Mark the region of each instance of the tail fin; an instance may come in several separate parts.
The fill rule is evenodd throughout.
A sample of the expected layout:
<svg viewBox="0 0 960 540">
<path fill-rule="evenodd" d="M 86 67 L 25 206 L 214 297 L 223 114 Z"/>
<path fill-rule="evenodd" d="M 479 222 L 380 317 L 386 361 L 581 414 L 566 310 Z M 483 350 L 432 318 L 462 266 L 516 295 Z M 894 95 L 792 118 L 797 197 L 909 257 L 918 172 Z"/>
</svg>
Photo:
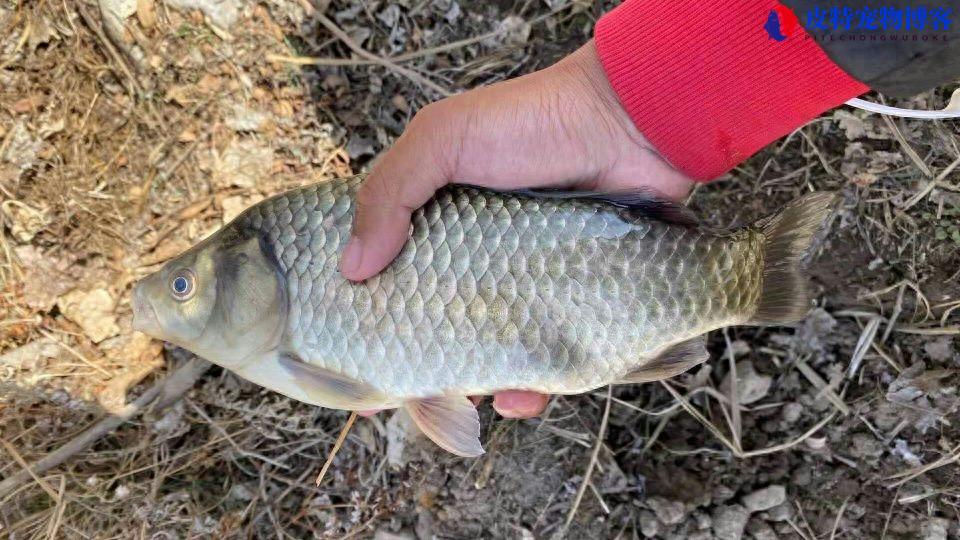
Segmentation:
<svg viewBox="0 0 960 540">
<path fill-rule="evenodd" d="M 789 324 L 802 319 L 808 311 L 810 298 L 806 279 L 802 274 L 800 266 L 801 259 L 809 249 L 814 238 L 834 209 L 837 194 L 829 192 L 816 192 L 808 194 L 789 204 L 775 214 L 757 223 L 764 238 L 764 263 L 761 293 L 756 310 L 749 323 L 757 325 Z"/>
</svg>

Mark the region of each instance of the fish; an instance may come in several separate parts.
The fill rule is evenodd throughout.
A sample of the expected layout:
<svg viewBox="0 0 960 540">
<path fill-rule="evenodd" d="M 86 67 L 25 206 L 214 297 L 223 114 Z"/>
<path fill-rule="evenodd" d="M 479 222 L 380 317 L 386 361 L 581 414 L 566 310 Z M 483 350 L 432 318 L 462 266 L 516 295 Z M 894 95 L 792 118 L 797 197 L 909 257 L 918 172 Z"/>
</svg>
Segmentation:
<svg viewBox="0 0 960 540">
<path fill-rule="evenodd" d="M 469 458 L 483 454 L 478 413 L 470 397 L 515 388 L 551 394 L 579 394 L 607 385 L 651 382 L 678 375 L 708 360 L 704 334 L 732 325 L 787 325 L 802 319 L 810 307 L 810 292 L 801 262 L 835 207 L 836 194 L 812 191 L 758 222 L 726 231 L 701 225 L 684 206 L 668 203 L 643 192 L 608 194 L 551 190 L 504 192 L 463 185 L 447 185 L 412 215 L 409 237 L 397 258 L 378 275 L 361 282 L 350 282 L 338 272 L 339 257 L 349 238 L 362 175 L 296 188 L 253 205 L 224 227 L 135 284 L 132 295 L 133 328 L 186 349 L 264 387 L 308 404 L 351 411 L 405 407 L 421 431 L 445 450 Z"/>
</svg>

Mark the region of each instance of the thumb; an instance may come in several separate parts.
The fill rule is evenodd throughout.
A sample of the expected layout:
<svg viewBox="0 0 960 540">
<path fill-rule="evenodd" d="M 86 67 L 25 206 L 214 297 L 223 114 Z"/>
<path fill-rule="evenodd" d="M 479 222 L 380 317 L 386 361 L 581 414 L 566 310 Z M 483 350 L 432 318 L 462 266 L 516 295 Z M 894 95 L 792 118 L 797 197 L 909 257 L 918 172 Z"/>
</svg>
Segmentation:
<svg viewBox="0 0 960 540">
<path fill-rule="evenodd" d="M 375 166 L 360 188 L 357 196 L 352 234 L 340 260 L 340 271 L 348 280 L 361 281 L 376 275 L 395 258 L 408 238 L 411 214 L 420 207 L 441 187 L 450 182 L 456 158 L 453 150 L 457 145 L 457 116 L 444 114 L 440 102 L 426 107 L 416 115 L 402 135 Z"/>
</svg>

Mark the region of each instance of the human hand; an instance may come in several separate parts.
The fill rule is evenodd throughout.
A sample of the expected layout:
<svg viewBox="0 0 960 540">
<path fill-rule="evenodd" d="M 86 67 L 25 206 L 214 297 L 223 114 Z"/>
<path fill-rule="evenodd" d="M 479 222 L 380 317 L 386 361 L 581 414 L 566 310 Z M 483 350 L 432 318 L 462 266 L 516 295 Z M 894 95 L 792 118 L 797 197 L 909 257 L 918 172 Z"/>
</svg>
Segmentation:
<svg viewBox="0 0 960 540">
<path fill-rule="evenodd" d="M 592 41 L 551 67 L 531 74 L 460 94 L 425 106 L 411 121 L 402 135 L 377 163 L 359 191 L 352 236 L 343 253 L 339 269 L 349 280 L 360 281 L 377 274 L 394 259 L 407 239 L 412 212 L 427 202 L 436 190 L 449 183 L 465 183 L 497 189 L 556 187 L 606 192 L 645 189 L 677 201 L 686 195 L 693 181 L 662 159 L 637 129 L 620 104 L 604 72 Z M 548 396 L 531 392 L 509 391 L 494 395 L 494 408 L 504 417 L 523 418 L 538 415 L 547 403 Z"/>
</svg>

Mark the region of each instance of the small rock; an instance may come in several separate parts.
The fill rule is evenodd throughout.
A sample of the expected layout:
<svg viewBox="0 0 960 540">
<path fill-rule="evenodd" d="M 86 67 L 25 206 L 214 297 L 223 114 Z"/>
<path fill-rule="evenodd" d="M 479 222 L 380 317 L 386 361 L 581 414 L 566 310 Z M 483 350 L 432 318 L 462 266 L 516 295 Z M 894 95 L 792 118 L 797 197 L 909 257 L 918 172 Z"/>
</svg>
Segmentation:
<svg viewBox="0 0 960 540">
<path fill-rule="evenodd" d="M 698 511 L 693 513 L 692 518 L 696 524 L 696 528 L 700 530 L 709 530 L 712 526 L 712 517 L 705 512 Z"/>
<path fill-rule="evenodd" d="M 951 336 L 945 336 L 929 341 L 924 344 L 924 349 L 928 356 L 932 359 L 939 362 L 946 362 L 951 360 L 954 356 L 956 348 L 953 345 Z"/>
<path fill-rule="evenodd" d="M 127 497 L 130 493 L 130 489 L 125 485 L 121 484 L 115 488 L 114 493 L 114 500 L 117 501 L 121 500 Z"/>
<path fill-rule="evenodd" d="M 835 318 L 822 308 L 815 308 L 809 312 L 806 318 L 797 330 L 793 337 L 793 342 L 798 352 L 802 353 L 817 354 L 822 353 L 826 345 L 823 340 L 828 336 L 832 335 L 837 322 Z"/>
<path fill-rule="evenodd" d="M 766 396 L 772 383 L 772 378 L 768 376 L 757 373 L 749 360 L 744 360 L 736 363 L 737 386 L 740 404 L 750 404 L 760 400 Z M 721 384 L 721 391 L 728 396 L 731 388 L 731 373 L 728 373 Z"/>
<path fill-rule="evenodd" d="M 137 4 L 137 0 L 104 0 L 99 2 L 103 19 L 104 26 L 115 28 L 113 35 L 123 35 L 124 20 L 136 12 Z"/>
<path fill-rule="evenodd" d="M 403 407 L 395 411 L 386 424 L 386 437 L 387 447 L 386 451 L 388 464 L 395 468 L 403 467 L 407 462 L 408 458 L 405 453 L 407 442 L 414 439 L 419 436 L 420 431 L 409 414 Z"/>
<path fill-rule="evenodd" d="M 373 536 L 373 540 L 417 540 L 415 535 L 407 531 L 394 532 L 384 529 L 378 529 Z"/>
<path fill-rule="evenodd" d="M 376 151 L 373 140 L 369 138 L 354 134 L 349 139 L 345 148 L 351 160 L 356 160 L 368 156 L 372 156 L 376 154 Z"/>
<path fill-rule="evenodd" d="M 794 509 L 789 503 L 785 502 L 767 511 L 767 518 L 769 521 L 780 522 L 786 521 L 792 518 L 794 514 Z"/>
<path fill-rule="evenodd" d="M 200 10 L 212 23 L 225 30 L 229 30 L 231 26 L 235 23 L 239 16 L 242 5 L 241 0 L 166 0 L 167 4 L 175 8 L 182 10 Z"/>
<path fill-rule="evenodd" d="M 711 497 L 711 501 L 717 503 L 723 503 L 732 499 L 735 495 L 735 491 L 729 487 L 722 484 L 718 484 L 713 487 Z"/>
<path fill-rule="evenodd" d="M 947 530 L 949 523 L 948 519 L 934 517 L 929 519 L 921 526 L 920 537 L 923 540 L 947 540 Z"/>
<path fill-rule="evenodd" d="M 787 425 L 791 425 L 797 422 L 801 416 L 803 411 L 803 407 L 800 403 L 792 402 L 785 405 L 781 412 L 781 418 Z"/>
<path fill-rule="evenodd" d="M 869 458 L 878 458 L 884 453 L 885 449 L 883 444 L 872 436 L 865 433 L 854 433 L 851 438 L 851 446 L 850 450 L 852 457 Z"/>
<path fill-rule="evenodd" d="M 98 343 L 120 332 L 114 313 L 115 301 L 106 289 L 101 288 L 89 291 L 73 290 L 62 297 L 58 303 L 65 317 L 78 324 L 93 342 Z"/>
<path fill-rule="evenodd" d="M 655 537 L 659 532 L 660 528 L 659 522 L 656 516 L 653 512 L 646 510 L 641 510 L 638 518 L 640 530 L 641 533 L 644 537 L 649 538 Z"/>
<path fill-rule="evenodd" d="M 672 525 L 680 523 L 686 515 L 686 509 L 684 503 L 680 501 L 669 500 L 663 497 L 657 496 L 647 498 L 646 503 L 654 512 L 659 520 L 666 525 Z"/>
<path fill-rule="evenodd" d="M 746 508 L 738 504 L 722 506 L 714 510 L 713 519 L 713 529 L 715 537 L 719 540 L 740 540 L 743 535 L 745 527 L 749 518 L 749 513 Z"/>
<path fill-rule="evenodd" d="M 751 352 L 751 348 L 749 344 L 745 341 L 740 339 L 736 339 L 731 344 L 731 349 L 735 358 L 743 356 Z"/>
<path fill-rule="evenodd" d="M 753 540 L 776 540 L 780 537 L 769 524 L 762 520 L 754 518 L 749 521 L 746 528 L 747 532 Z"/>
<path fill-rule="evenodd" d="M 748 511 L 753 512 L 765 511 L 781 504 L 785 502 L 786 498 L 785 488 L 780 485 L 772 485 L 767 487 L 753 492 L 742 497 L 741 501 Z"/>
</svg>

